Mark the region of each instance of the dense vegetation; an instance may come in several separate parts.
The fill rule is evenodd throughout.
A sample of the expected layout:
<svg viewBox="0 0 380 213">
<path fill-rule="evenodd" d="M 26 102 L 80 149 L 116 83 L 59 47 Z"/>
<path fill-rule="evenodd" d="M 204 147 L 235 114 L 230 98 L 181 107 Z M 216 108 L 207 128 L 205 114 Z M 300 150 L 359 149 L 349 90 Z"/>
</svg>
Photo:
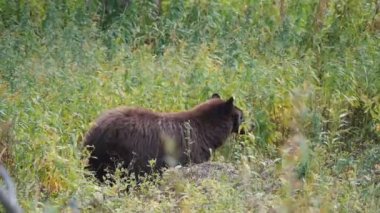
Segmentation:
<svg viewBox="0 0 380 213">
<path fill-rule="evenodd" d="M 125 212 L 125 210 L 143 212 L 199 211 L 224 212 L 268 211 L 311 212 L 319 211 L 360 212 L 374 212 L 380 208 L 380 3 L 375 0 L 243 0 L 141 1 L 29 0 L 0 0 L 0 158 L 16 183 L 19 201 L 26 212 L 59 211 L 70 211 L 70 206 L 77 206 L 85 212 Z M 141 106 L 161 111 L 175 111 L 188 109 L 207 98 L 214 92 L 219 92 L 224 98 L 233 95 L 246 115 L 245 127 L 255 125 L 255 129 L 248 134 L 233 138 L 214 155 L 213 161 L 232 163 L 239 171 L 239 187 L 227 180 L 206 179 L 199 182 L 172 176 L 168 185 L 147 182 L 138 190 L 123 194 L 124 183 L 119 182 L 113 186 L 103 186 L 85 177 L 83 154 L 81 147 L 82 139 L 92 122 L 103 110 L 121 105 Z"/>
</svg>

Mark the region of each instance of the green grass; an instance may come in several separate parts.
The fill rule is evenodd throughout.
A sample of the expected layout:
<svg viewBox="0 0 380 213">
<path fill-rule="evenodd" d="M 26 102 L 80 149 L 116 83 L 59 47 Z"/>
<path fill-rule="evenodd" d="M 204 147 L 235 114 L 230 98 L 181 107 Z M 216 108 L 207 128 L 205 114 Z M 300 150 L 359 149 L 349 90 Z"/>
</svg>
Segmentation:
<svg viewBox="0 0 380 213">
<path fill-rule="evenodd" d="M 19 201 L 26 212 L 69 212 L 69 204 L 73 199 L 84 212 L 177 212 L 258 212 L 271 210 L 293 212 L 376 212 L 380 207 L 380 52 L 379 30 L 376 26 L 375 1 L 364 2 L 332 0 L 324 11 L 323 25 L 320 29 L 315 25 L 319 1 L 285 1 L 285 19 L 281 20 L 279 2 L 263 1 L 189 1 L 182 5 L 179 1 L 162 1 L 162 15 L 157 20 L 154 4 L 137 1 L 122 14 L 118 11 L 105 16 L 100 8 L 100 3 L 87 8 L 85 1 L 35 1 L 25 2 L 0 0 L 0 145 L 1 159 L 16 182 Z M 121 181 L 111 187 L 99 185 L 85 177 L 82 143 L 83 137 L 96 117 L 104 110 L 121 105 L 146 107 L 159 111 L 183 111 L 205 100 L 214 92 L 220 93 L 224 99 L 234 95 L 237 104 L 245 113 L 247 128 L 255 123 L 256 129 L 247 135 L 234 138 L 214 154 L 213 161 L 232 163 L 240 173 L 240 188 L 227 180 L 203 180 L 199 185 L 190 180 L 180 178 L 171 180 L 176 185 L 145 183 L 140 189 L 124 195 Z"/>
</svg>

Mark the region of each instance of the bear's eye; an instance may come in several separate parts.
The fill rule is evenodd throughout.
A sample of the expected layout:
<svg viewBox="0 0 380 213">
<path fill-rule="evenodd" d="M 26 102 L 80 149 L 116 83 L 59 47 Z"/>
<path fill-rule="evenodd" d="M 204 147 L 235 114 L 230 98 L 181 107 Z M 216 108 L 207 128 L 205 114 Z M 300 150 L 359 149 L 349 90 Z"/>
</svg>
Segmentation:
<svg viewBox="0 0 380 213">
<path fill-rule="evenodd" d="M 239 112 L 238 122 L 239 120 L 239 125 L 241 125 L 244 121 L 244 117 L 241 112 L 240 114 Z"/>
</svg>

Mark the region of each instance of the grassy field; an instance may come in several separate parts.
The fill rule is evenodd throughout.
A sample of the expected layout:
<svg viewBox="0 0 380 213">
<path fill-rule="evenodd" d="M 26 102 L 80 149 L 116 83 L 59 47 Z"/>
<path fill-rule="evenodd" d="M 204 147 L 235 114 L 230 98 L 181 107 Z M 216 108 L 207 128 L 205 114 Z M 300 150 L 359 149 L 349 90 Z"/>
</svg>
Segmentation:
<svg viewBox="0 0 380 213">
<path fill-rule="evenodd" d="M 278 0 L 274 1 L 252 0 L 207 1 L 203 0 L 182 1 L 162 0 L 160 11 L 152 1 L 135 1 L 124 10 L 117 2 L 106 10 L 101 1 L 70 0 L 50 1 L 46 0 L 16 1 L 0 0 L 0 158 L 17 185 L 18 199 L 25 212 L 71 212 L 73 208 L 79 208 L 84 212 L 340 212 L 377 212 L 380 208 L 380 4 L 373 0 Z M 235 96 L 236 104 L 244 111 L 246 120 L 244 126 L 249 127 L 254 124 L 256 128 L 247 134 L 233 138 L 214 154 L 212 161 L 232 165 L 238 173 L 233 182 L 222 175 L 197 181 L 182 177 L 179 173 L 167 179 L 157 179 L 159 183 L 145 182 L 139 190 L 123 193 L 125 184 L 118 182 L 112 186 L 100 185 L 85 176 L 86 153 L 82 152 L 82 139 L 96 117 L 104 110 L 121 105 L 146 107 L 159 111 L 183 111 L 205 100 L 215 91 L 224 97 Z"/>
</svg>

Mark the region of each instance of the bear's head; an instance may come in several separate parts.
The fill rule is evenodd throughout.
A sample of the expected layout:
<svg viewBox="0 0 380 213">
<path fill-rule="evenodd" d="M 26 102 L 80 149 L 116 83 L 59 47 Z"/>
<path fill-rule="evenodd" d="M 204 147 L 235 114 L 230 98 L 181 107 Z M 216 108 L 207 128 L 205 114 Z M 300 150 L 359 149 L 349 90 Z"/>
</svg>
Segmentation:
<svg viewBox="0 0 380 213">
<path fill-rule="evenodd" d="M 239 130 L 240 125 L 244 122 L 244 118 L 243 111 L 239 108 L 233 104 L 234 100 L 233 97 L 231 97 L 225 102 L 227 106 L 227 109 L 233 111 L 229 114 L 231 114 L 233 120 L 233 124 L 232 131 L 234 133 L 244 134 L 245 131 L 243 130 Z M 215 99 L 221 99 L 220 95 L 216 93 L 214 93 L 211 97 L 211 99 L 217 98 Z"/>
</svg>

